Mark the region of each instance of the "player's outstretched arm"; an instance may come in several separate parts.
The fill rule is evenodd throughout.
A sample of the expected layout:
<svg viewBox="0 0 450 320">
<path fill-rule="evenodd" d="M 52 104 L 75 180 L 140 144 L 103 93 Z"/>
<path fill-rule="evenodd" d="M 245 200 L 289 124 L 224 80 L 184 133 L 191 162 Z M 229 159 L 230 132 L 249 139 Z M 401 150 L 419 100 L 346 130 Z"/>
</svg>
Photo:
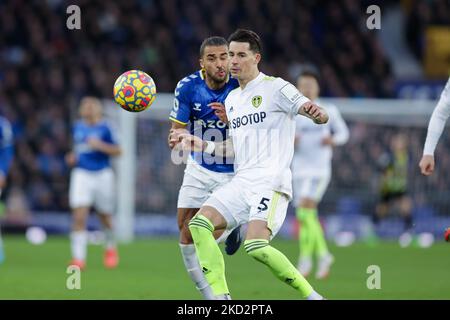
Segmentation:
<svg viewBox="0 0 450 320">
<path fill-rule="evenodd" d="M 174 146 L 178 144 L 182 150 L 189 151 L 200 152 L 204 152 L 210 154 L 214 154 L 218 156 L 230 157 L 234 156 L 233 144 L 231 139 L 228 139 L 222 142 L 205 141 L 198 137 L 185 132 L 183 129 L 174 129 L 176 130 L 171 130 L 171 134 L 170 138 L 169 143 L 173 144 Z"/>
<path fill-rule="evenodd" d="M 102 141 L 100 139 L 94 138 L 90 138 L 88 141 L 89 146 L 95 150 L 102 152 L 110 156 L 119 156 L 121 153 L 121 149 L 119 145 Z"/>
<path fill-rule="evenodd" d="M 419 164 L 422 174 L 427 175 L 431 175 L 434 170 L 435 163 L 434 160 L 434 152 L 441 135 L 444 129 L 446 122 L 450 115 L 450 78 L 432 114 L 428 125 L 427 134 L 424 146 L 423 156 Z"/>
<path fill-rule="evenodd" d="M 184 130 L 181 132 L 185 133 L 189 133 L 188 129 L 187 131 L 187 126 L 186 124 L 182 124 L 172 121 L 171 129 L 170 130 L 168 136 L 168 145 L 170 149 L 173 149 L 175 147 L 176 143 L 172 141 L 172 135 L 175 129 L 176 130 Z"/>
<path fill-rule="evenodd" d="M 333 106 L 327 110 L 329 114 L 331 130 L 333 133 L 331 137 L 331 146 L 340 146 L 346 144 L 349 139 L 349 129 L 345 121 L 339 111 L 336 106 Z"/>
<path fill-rule="evenodd" d="M 305 116 L 313 120 L 313 122 L 317 123 L 318 124 L 324 124 L 328 122 L 329 117 L 326 111 L 320 107 L 316 104 L 310 101 L 308 101 L 303 104 L 299 109 L 298 114 Z"/>
</svg>

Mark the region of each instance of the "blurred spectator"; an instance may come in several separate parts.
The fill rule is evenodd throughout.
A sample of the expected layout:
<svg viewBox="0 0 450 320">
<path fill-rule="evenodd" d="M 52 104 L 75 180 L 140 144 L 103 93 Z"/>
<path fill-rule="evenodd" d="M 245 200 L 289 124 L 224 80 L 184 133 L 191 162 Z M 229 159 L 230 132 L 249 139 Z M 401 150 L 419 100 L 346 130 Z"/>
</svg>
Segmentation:
<svg viewBox="0 0 450 320">
<path fill-rule="evenodd" d="M 422 1 L 424 0 L 412 0 L 410 4 L 404 9 L 407 13 L 406 30 L 406 36 L 409 47 L 419 61 L 423 60 L 425 44 L 425 32 L 428 25 L 441 25 L 450 26 L 450 2 L 446 0 Z"/>
</svg>

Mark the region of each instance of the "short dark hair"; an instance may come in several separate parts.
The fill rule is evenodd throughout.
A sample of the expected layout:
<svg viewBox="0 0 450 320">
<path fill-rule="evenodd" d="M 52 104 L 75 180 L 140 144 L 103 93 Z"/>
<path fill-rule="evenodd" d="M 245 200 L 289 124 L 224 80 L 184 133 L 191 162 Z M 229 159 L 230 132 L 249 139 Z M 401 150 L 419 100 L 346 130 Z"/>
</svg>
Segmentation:
<svg viewBox="0 0 450 320">
<path fill-rule="evenodd" d="M 225 38 L 217 36 L 211 36 L 213 37 L 206 38 L 202 43 L 200 47 L 200 57 L 202 57 L 204 53 L 205 47 L 210 46 L 228 46 L 228 43 Z"/>
<path fill-rule="evenodd" d="M 262 51 L 262 45 L 260 37 L 253 31 L 245 29 L 238 29 L 228 37 L 228 43 L 231 43 L 232 41 L 239 42 L 249 43 L 250 49 L 252 51 L 255 53 L 261 53 Z"/>
<path fill-rule="evenodd" d="M 301 78 L 302 77 L 310 77 L 314 78 L 317 82 L 319 85 L 320 83 L 320 76 L 318 71 L 314 69 L 310 68 L 305 68 L 300 74 L 297 79 Z"/>
</svg>

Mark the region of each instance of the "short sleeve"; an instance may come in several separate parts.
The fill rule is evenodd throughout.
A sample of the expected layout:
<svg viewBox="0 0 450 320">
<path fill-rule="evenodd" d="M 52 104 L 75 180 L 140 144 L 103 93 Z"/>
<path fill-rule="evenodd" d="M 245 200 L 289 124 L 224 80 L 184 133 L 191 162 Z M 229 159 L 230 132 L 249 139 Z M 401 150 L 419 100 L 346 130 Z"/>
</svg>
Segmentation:
<svg viewBox="0 0 450 320">
<path fill-rule="evenodd" d="M 297 114 L 300 107 L 306 102 L 311 101 L 306 97 L 292 84 L 280 78 L 276 78 L 274 86 L 275 86 L 274 91 L 275 91 L 274 102 L 278 109 L 293 116 Z"/>
<path fill-rule="evenodd" d="M 191 114 L 191 109 L 188 98 L 189 94 L 188 92 L 189 90 L 188 86 L 184 82 L 184 85 L 181 80 L 177 85 L 175 92 L 175 96 L 173 105 L 172 109 L 170 113 L 169 119 L 180 124 L 187 125 L 189 122 Z"/>
</svg>

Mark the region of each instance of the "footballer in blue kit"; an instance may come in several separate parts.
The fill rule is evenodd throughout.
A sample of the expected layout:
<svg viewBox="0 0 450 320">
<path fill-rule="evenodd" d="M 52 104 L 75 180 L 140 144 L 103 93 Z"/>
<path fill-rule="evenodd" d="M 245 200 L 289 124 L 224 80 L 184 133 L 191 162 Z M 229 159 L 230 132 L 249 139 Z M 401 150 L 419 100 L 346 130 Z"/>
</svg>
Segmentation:
<svg viewBox="0 0 450 320">
<path fill-rule="evenodd" d="M 13 134 L 11 125 L 9 121 L 4 117 L 0 116 L 0 197 L 3 190 L 6 186 L 7 181 L 7 177 L 12 161 L 14 153 Z M 5 256 L 4 255 L 3 245 L 1 235 L 1 229 L 0 231 L 0 264 L 4 261 Z"/>
<path fill-rule="evenodd" d="M 172 123 L 171 132 L 175 129 L 185 129 L 192 134 L 211 138 L 215 141 L 225 141 L 227 137 L 227 120 L 223 104 L 228 94 L 239 86 L 237 80 L 230 77 L 229 70 L 228 43 L 223 37 L 211 37 L 204 40 L 200 48 L 200 64 L 202 69 L 182 79 L 176 86 L 174 104 L 169 117 Z M 197 257 L 191 234 L 188 227 L 188 223 L 211 194 L 219 187 L 231 180 L 234 174 L 232 159 L 219 158 L 200 152 L 196 152 L 189 155 L 182 184 L 178 195 L 177 214 L 178 225 L 180 233 L 179 245 L 185 266 L 192 280 L 205 299 L 211 300 L 216 298 L 204 276 Z M 228 254 L 235 254 L 241 242 L 240 228 L 236 228 L 232 231 L 220 230 L 215 233 L 216 242 L 225 242 L 225 249 Z M 169 148 L 175 147 L 170 141 L 171 134 L 169 134 Z"/>
<path fill-rule="evenodd" d="M 190 129 L 191 134 L 204 136 L 206 132 L 212 129 L 217 130 L 215 137 L 223 141 L 226 140 L 227 123 L 223 121 L 215 114 L 215 110 L 210 107 L 210 104 L 217 102 L 223 104 L 229 92 L 237 88 L 238 84 L 236 79 L 230 78 L 224 83 L 223 87 L 216 89 L 212 89 L 206 84 L 204 71 L 200 70 L 182 79 L 178 84 L 175 90 L 174 106 L 170 114 L 170 120 L 184 126 L 191 124 Z M 201 166 L 209 170 L 216 172 L 229 173 L 233 172 L 233 164 L 231 159 L 219 159 L 219 161 L 207 161 L 210 155 L 197 152 L 191 152 L 192 159 Z"/>
<path fill-rule="evenodd" d="M 102 119 L 102 106 L 100 101 L 93 97 L 86 97 L 81 100 L 80 111 L 81 120 L 75 123 L 73 129 L 73 151 L 66 156 L 67 163 L 73 167 L 70 178 L 69 199 L 70 205 L 73 215 L 72 231 L 70 236 L 72 259 L 69 265 L 74 265 L 82 269 L 86 266 L 87 245 L 88 239 L 86 228 L 86 222 L 91 208 L 95 208 L 104 227 L 105 243 L 104 266 L 111 269 L 118 265 L 118 255 L 113 233 L 112 217 L 115 201 L 115 178 L 110 162 L 110 157 L 120 155 L 121 150 L 116 140 L 112 129 L 108 123 Z"/>
</svg>

